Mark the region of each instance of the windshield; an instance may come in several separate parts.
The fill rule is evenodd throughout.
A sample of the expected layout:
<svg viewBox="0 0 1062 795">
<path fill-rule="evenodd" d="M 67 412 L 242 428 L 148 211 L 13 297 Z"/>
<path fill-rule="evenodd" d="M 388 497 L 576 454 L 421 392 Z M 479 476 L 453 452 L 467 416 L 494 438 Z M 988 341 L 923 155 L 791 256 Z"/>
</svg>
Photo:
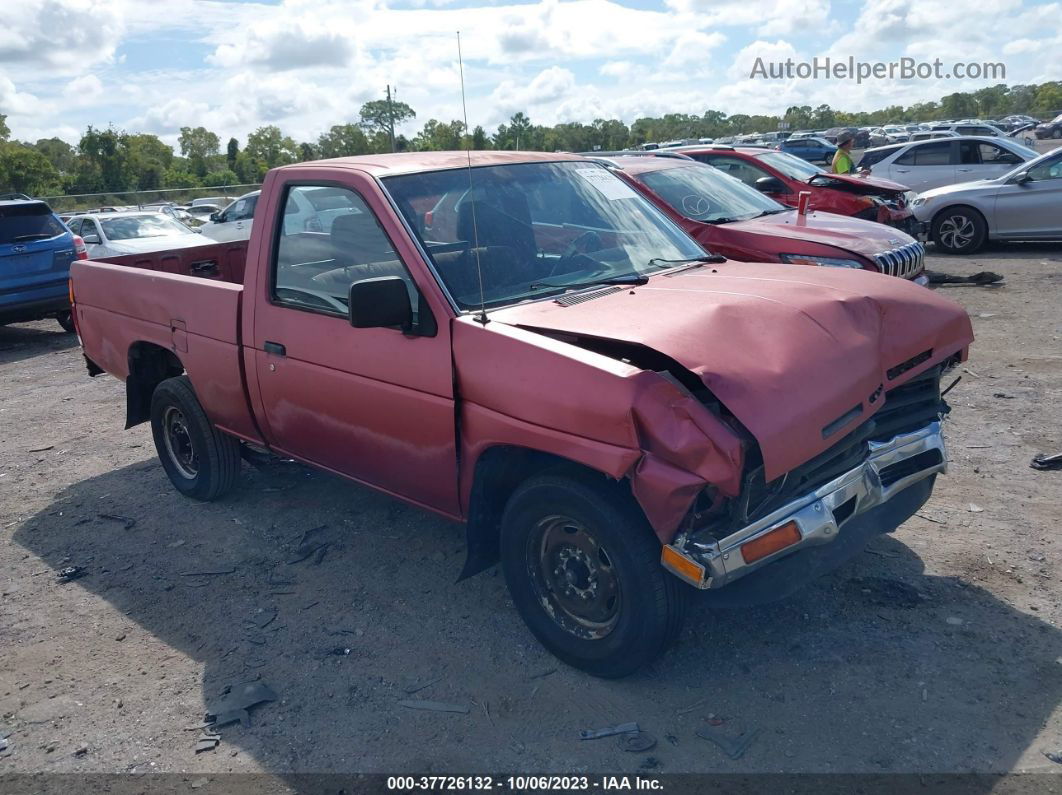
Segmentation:
<svg viewBox="0 0 1062 795">
<path fill-rule="evenodd" d="M 826 173 L 823 169 L 793 155 L 782 152 L 769 152 L 758 156 L 758 159 L 792 179 L 805 181 L 819 174 Z"/>
<path fill-rule="evenodd" d="M 636 178 L 647 186 L 684 217 L 706 223 L 745 220 L 785 210 L 783 206 L 737 179 L 709 166 L 693 164 L 640 174 Z"/>
<path fill-rule="evenodd" d="M 1023 171 L 1031 171 L 1049 173 L 1055 169 L 1062 168 L 1062 151 L 1055 150 L 1040 156 L 1036 159 L 1031 161 L 1022 163 L 998 179 L 999 181 L 1003 182 Z M 1041 180 L 1046 177 L 1040 176 Z"/>
<path fill-rule="evenodd" d="M 1060 114 L 1054 118 L 1050 123 L 1062 123 L 1062 114 Z"/>
<path fill-rule="evenodd" d="M 423 245 L 446 288 L 463 310 L 480 307 L 480 272 L 484 304 L 494 306 L 561 293 L 570 284 L 636 278 L 705 255 L 705 251 L 646 200 L 603 166 L 586 162 L 532 163 L 427 172 L 384 178 L 384 184 Z"/>
<path fill-rule="evenodd" d="M 142 238 L 165 237 L 192 234 L 188 228 L 172 220 L 161 215 L 143 215 L 139 216 L 123 216 L 99 220 L 105 235 L 110 241 Z"/>
</svg>

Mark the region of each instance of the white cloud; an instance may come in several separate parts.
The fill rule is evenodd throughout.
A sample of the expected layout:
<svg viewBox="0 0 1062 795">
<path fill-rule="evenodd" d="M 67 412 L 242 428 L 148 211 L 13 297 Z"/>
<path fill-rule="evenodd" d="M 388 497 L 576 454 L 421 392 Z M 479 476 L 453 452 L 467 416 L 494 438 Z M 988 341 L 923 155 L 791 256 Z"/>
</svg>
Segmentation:
<svg viewBox="0 0 1062 795">
<path fill-rule="evenodd" d="M 696 31 L 689 31 L 682 34 L 677 38 L 671 51 L 664 60 L 662 66 L 666 69 L 692 69 L 696 74 L 707 71 L 714 65 L 713 60 L 710 56 L 711 51 L 724 43 L 727 38 L 722 34 L 717 32 L 707 33 Z"/>
<path fill-rule="evenodd" d="M 540 72 L 526 85 L 507 80 L 498 85 L 490 97 L 491 103 L 503 116 L 507 116 L 512 112 L 531 109 L 544 104 L 557 103 L 565 99 L 576 90 L 576 82 L 574 74 L 569 70 L 559 67 L 551 67 Z"/>
<path fill-rule="evenodd" d="M 17 64 L 20 68 L 43 67 L 67 74 L 87 69 L 97 64 L 110 61 L 125 30 L 120 4 L 103 0 L 5 0 L 0 5 L 0 63 Z"/>
<path fill-rule="evenodd" d="M 74 78 L 66 83 L 63 89 L 63 95 L 74 102 L 91 102 L 103 94 L 103 83 L 96 75 L 87 74 Z"/>
<path fill-rule="evenodd" d="M 635 64 L 629 61 L 608 61 L 599 67 L 598 72 L 604 76 L 620 79 L 628 77 L 636 69 Z"/>
</svg>

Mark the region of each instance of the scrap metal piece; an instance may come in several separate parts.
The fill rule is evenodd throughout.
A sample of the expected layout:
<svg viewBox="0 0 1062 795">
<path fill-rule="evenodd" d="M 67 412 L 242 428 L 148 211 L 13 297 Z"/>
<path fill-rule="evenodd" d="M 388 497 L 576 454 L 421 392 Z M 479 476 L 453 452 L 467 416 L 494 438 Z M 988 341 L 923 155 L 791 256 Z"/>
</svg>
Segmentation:
<svg viewBox="0 0 1062 795">
<path fill-rule="evenodd" d="M 586 740 L 597 739 L 610 736 L 633 733 L 640 731 L 638 724 L 634 722 L 630 722 L 600 729 L 585 729 L 580 732 L 580 740 Z"/>
<path fill-rule="evenodd" d="M 741 758 L 761 730 L 757 728 L 747 730 L 737 735 L 729 735 L 720 728 L 705 726 L 696 731 L 697 736 L 710 741 L 716 745 L 733 760 Z"/>
<path fill-rule="evenodd" d="M 657 742 L 656 738 L 648 732 L 638 731 L 622 735 L 619 738 L 618 745 L 621 750 L 634 753 L 643 752 L 651 749 L 656 746 Z"/>
<path fill-rule="evenodd" d="M 214 716 L 214 721 L 207 725 L 212 729 L 216 729 L 229 724 L 236 723 L 240 723 L 245 727 L 250 725 L 250 716 L 248 710 L 244 709 L 239 709 L 223 713 Z"/>
<path fill-rule="evenodd" d="M 1062 470 L 1062 453 L 1049 455 L 1045 454 L 1039 454 L 1034 457 L 1030 464 L 1031 468 L 1044 471 L 1051 470 Z"/>
<path fill-rule="evenodd" d="M 88 570 L 81 566 L 70 566 L 59 570 L 57 574 L 57 580 L 61 583 L 70 582 L 86 575 Z"/>
<path fill-rule="evenodd" d="M 133 528 L 136 524 L 136 519 L 128 517 L 113 514 L 99 513 L 98 518 L 110 521 L 121 523 L 124 525 L 124 529 L 129 530 Z"/>
<path fill-rule="evenodd" d="M 412 709 L 432 711 L 468 714 L 471 710 L 467 705 L 421 700 L 405 700 L 397 702 L 401 706 Z"/>
</svg>

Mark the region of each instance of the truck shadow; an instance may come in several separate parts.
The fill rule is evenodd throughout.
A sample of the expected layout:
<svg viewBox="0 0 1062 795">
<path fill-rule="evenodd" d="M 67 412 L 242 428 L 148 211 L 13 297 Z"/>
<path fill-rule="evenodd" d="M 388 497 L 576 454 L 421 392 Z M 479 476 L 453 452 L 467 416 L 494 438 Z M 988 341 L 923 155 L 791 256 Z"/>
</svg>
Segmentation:
<svg viewBox="0 0 1062 795">
<path fill-rule="evenodd" d="M 54 319 L 31 323 L 0 326 L 0 364 L 12 363 L 42 355 L 76 347 L 78 343 L 76 335 L 65 332 Z"/>
<path fill-rule="evenodd" d="M 1010 771 L 1034 743 L 1062 697 L 1062 638 L 1058 629 L 955 577 L 927 575 L 917 554 L 892 537 L 877 539 L 867 554 L 784 603 L 755 609 L 712 611 L 695 604 L 680 644 L 646 672 L 621 681 L 599 681 L 565 667 L 540 648 L 517 618 L 496 570 L 454 585 L 463 555 L 463 528 L 329 476 L 280 462 L 245 470 L 241 489 L 223 502 L 201 505 L 177 496 L 154 460 L 73 484 L 14 532 L 14 542 L 53 569 L 81 565 L 86 575 L 62 586 L 38 577 L 39 588 L 82 589 L 103 599 L 158 640 L 202 666 L 202 678 L 179 700 L 180 725 L 157 728 L 162 755 L 166 769 L 225 771 L 234 749 L 270 773 L 337 772 L 637 771 L 639 765 L 663 772 L 715 771 L 941 772 Z M 195 734 L 180 730 L 202 720 L 203 705 L 230 685 L 261 677 L 281 699 L 253 709 L 251 726 L 226 726 L 218 751 L 194 755 Z M 580 743 L 578 730 L 635 720 L 659 742 L 649 754 L 624 753 L 612 739 Z M 695 733 L 721 718 L 724 729 L 757 728 L 760 739 L 734 762 Z M 113 637 L 75 621 L 48 628 L 50 634 L 73 633 L 86 658 L 117 654 Z M 407 698 L 467 705 L 469 714 L 410 710 L 397 704 Z M 112 703 L 92 675 L 84 673 L 78 696 L 88 703 Z M 159 653 L 155 648 L 137 662 L 150 674 Z M 132 638 L 120 649 L 123 655 L 139 654 Z M 94 741 L 88 726 L 76 728 L 91 746 Z"/>
</svg>

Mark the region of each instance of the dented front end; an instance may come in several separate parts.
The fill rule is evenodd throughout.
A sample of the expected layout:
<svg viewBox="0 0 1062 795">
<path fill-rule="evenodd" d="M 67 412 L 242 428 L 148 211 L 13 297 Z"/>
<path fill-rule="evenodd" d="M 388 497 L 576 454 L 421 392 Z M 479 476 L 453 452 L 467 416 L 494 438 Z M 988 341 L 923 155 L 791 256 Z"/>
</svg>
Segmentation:
<svg viewBox="0 0 1062 795">
<path fill-rule="evenodd" d="M 947 410 L 939 388 L 943 371 L 964 359 L 972 334 L 968 317 L 956 304 L 915 286 L 872 274 L 731 263 L 652 281 L 632 290 L 607 290 L 574 306 L 547 300 L 497 311 L 486 327 L 464 317 L 455 324 L 454 345 L 462 423 L 463 470 L 491 445 L 520 445 L 544 451 L 626 480 L 663 546 L 663 565 L 699 588 L 719 588 L 797 550 L 827 543 L 844 527 L 870 523 L 889 531 L 908 516 L 879 509 L 916 484 L 928 489 L 946 461 L 939 423 Z"/>
</svg>

